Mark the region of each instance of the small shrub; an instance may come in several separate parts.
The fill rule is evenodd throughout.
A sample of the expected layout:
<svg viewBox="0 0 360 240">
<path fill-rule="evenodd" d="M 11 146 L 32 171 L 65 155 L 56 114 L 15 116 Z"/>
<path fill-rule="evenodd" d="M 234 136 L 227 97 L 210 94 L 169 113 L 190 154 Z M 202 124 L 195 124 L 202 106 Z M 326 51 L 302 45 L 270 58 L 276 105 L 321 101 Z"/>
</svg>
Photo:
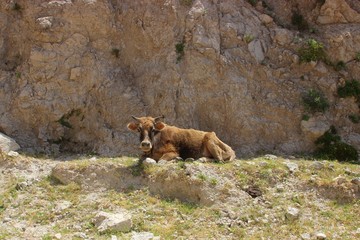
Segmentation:
<svg viewBox="0 0 360 240">
<path fill-rule="evenodd" d="M 247 0 L 251 5 L 255 7 L 257 4 L 258 0 Z"/>
<path fill-rule="evenodd" d="M 352 114 L 351 113 L 348 117 L 352 122 L 356 124 L 360 122 L 360 115 Z"/>
<path fill-rule="evenodd" d="M 180 5 L 187 6 L 191 6 L 193 1 L 194 0 L 180 0 Z"/>
<path fill-rule="evenodd" d="M 337 71 L 345 70 L 346 69 L 346 65 L 344 61 L 339 61 L 339 62 L 335 64 L 334 69 Z"/>
<path fill-rule="evenodd" d="M 113 48 L 111 52 L 111 54 L 117 58 L 121 57 L 120 56 L 120 50 L 117 48 Z"/>
<path fill-rule="evenodd" d="M 306 114 L 305 113 L 302 117 L 303 122 L 304 121 L 308 121 L 310 118 L 310 116 Z"/>
<path fill-rule="evenodd" d="M 16 72 L 15 75 L 17 79 L 20 79 L 21 77 L 21 72 Z"/>
<path fill-rule="evenodd" d="M 205 174 L 201 173 L 200 172 L 197 176 L 197 178 L 201 180 L 202 181 L 206 181 L 207 180 L 207 176 Z"/>
<path fill-rule="evenodd" d="M 303 102 L 306 109 L 307 110 L 311 112 L 325 112 L 325 110 L 329 108 L 329 105 L 327 100 L 321 92 L 316 90 L 310 89 L 303 98 Z"/>
<path fill-rule="evenodd" d="M 249 43 L 253 41 L 254 40 L 254 36 L 253 36 L 249 34 L 245 34 L 243 40 L 244 38 L 244 42 L 248 44 Z"/>
<path fill-rule="evenodd" d="M 307 22 L 302 15 L 297 12 L 294 12 L 291 19 L 291 23 L 295 26 L 298 28 L 296 29 L 303 31 L 303 30 L 307 30 L 309 27 Z"/>
<path fill-rule="evenodd" d="M 320 137 L 314 142 L 318 147 L 315 152 L 315 156 L 319 158 L 326 159 L 342 161 L 358 161 L 358 153 L 356 149 L 352 146 L 340 140 L 342 139 L 337 134 L 337 132 L 334 126 L 331 126 L 329 130 L 327 131 Z"/>
<path fill-rule="evenodd" d="M 360 52 L 358 52 L 355 57 L 355 60 L 358 62 L 360 62 Z"/>
<path fill-rule="evenodd" d="M 346 81 L 344 86 L 338 88 L 337 92 L 339 96 L 343 98 L 350 97 L 355 97 L 359 102 L 360 98 L 360 82 L 354 79 L 352 80 L 348 80 Z"/>
<path fill-rule="evenodd" d="M 178 42 L 175 46 L 176 51 L 177 55 L 177 63 L 183 58 L 184 54 L 184 50 L 185 46 L 183 42 L 179 43 Z"/>
<path fill-rule="evenodd" d="M 14 3 L 13 7 L 12 5 L 12 10 L 17 11 L 21 11 L 22 9 L 21 5 L 17 3 Z"/>
<path fill-rule="evenodd" d="M 326 58 L 323 44 L 319 42 L 314 39 L 309 39 L 304 47 L 300 48 L 298 52 L 299 53 L 300 61 L 301 62 L 308 62 L 321 60 L 325 60 Z"/>
</svg>

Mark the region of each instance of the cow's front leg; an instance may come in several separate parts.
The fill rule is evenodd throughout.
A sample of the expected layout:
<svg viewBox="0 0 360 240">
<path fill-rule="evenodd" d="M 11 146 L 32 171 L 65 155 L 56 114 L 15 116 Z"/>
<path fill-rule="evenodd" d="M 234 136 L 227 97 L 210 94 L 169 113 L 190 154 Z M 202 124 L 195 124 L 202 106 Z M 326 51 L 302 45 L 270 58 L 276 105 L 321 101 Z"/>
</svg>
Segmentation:
<svg viewBox="0 0 360 240">
<path fill-rule="evenodd" d="M 179 157 L 179 154 L 175 152 L 171 152 L 163 154 L 161 158 L 160 157 L 159 161 L 162 160 L 170 161 L 176 158 L 177 157 Z"/>
</svg>

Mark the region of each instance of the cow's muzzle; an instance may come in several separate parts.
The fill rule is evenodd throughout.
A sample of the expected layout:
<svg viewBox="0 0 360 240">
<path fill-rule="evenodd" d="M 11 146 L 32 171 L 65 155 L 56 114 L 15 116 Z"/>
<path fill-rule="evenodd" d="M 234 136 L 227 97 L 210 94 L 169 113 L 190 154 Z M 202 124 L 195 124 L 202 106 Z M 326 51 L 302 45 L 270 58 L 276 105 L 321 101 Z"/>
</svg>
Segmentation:
<svg viewBox="0 0 360 240">
<path fill-rule="evenodd" d="M 144 152 L 148 152 L 150 151 L 152 147 L 151 142 L 147 141 L 142 141 L 140 145 L 140 149 Z"/>
</svg>

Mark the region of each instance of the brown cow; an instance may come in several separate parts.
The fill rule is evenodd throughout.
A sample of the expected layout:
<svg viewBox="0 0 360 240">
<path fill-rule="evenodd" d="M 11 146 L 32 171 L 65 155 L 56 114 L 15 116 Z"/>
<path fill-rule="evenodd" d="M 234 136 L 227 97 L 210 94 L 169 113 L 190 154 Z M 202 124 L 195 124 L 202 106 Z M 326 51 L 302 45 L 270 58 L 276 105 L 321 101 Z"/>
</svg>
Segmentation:
<svg viewBox="0 0 360 240">
<path fill-rule="evenodd" d="M 235 153 L 231 147 L 221 141 L 214 132 L 207 132 L 191 129 L 183 129 L 167 125 L 161 121 L 165 116 L 155 117 L 141 117 L 139 118 L 132 116 L 135 121 L 130 123 L 127 126 L 129 130 L 140 132 L 140 148 L 143 152 L 142 159 L 149 157 L 157 160 L 171 160 L 177 157 L 180 157 L 184 159 L 189 158 L 194 158 L 196 159 L 202 157 L 212 158 L 221 162 L 235 160 Z"/>
</svg>

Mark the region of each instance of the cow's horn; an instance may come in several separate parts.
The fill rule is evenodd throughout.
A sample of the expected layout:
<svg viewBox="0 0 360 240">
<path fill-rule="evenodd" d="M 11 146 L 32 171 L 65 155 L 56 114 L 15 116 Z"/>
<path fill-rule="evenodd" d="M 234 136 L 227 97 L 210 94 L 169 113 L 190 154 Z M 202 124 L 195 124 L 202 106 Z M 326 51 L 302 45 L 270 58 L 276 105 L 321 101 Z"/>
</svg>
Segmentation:
<svg viewBox="0 0 360 240">
<path fill-rule="evenodd" d="M 137 121 L 141 121 L 139 120 L 141 119 L 134 116 L 130 116 Z"/>
<path fill-rule="evenodd" d="M 163 115 L 159 116 L 154 118 L 154 122 L 156 122 L 163 118 L 165 118 L 165 116 Z"/>
</svg>

